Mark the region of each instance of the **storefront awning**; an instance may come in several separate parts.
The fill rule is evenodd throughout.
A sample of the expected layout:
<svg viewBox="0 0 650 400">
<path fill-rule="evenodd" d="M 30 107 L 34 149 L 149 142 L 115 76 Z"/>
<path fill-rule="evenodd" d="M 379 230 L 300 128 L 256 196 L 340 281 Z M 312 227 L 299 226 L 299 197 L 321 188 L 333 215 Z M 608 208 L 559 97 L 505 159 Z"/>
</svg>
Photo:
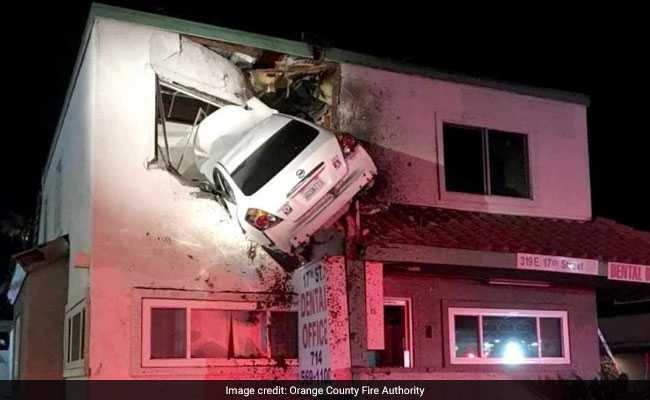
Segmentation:
<svg viewBox="0 0 650 400">
<path fill-rule="evenodd" d="M 585 221 L 496 214 L 417 206 L 394 204 L 384 209 L 369 205 L 361 207 L 361 241 L 366 247 L 365 256 L 367 260 L 380 260 L 503 268 L 526 269 L 553 272 L 570 272 L 604 276 L 614 280 L 650 283 L 650 232 L 645 232 L 602 218 Z"/>
<path fill-rule="evenodd" d="M 24 282 L 28 274 L 39 268 L 49 265 L 54 261 L 68 254 L 69 246 L 67 235 L 50 241 L 38 246 L 16 254 L 11 257 L 15 264 L 14 272 L 6 294 L 10 304 L 14 304 L 22 288 Z"/>
</svg>

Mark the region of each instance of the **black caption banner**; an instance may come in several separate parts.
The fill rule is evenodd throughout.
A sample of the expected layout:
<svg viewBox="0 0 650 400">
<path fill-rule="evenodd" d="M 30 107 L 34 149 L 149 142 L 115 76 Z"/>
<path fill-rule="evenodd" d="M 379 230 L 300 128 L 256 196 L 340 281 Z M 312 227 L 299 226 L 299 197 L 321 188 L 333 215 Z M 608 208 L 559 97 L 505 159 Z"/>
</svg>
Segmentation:
<svg viewBox="0 0 650 400">
<path fill-rule="evenodd" d="M 593 399 L 650 400 L 650 383 L 645 381 L 548 381 L 331 381 L 159 381 L 0 381 L 0 399 L 35 400 L 224 400 L 255 400 L 259 399 L 306 400 L 318 399 L 411 400 L 427 399 L 446 400 L 513 399 L 522 400 L 533 399 L 537 400 L 554 399 L 560 400 Z"/>
</svg>

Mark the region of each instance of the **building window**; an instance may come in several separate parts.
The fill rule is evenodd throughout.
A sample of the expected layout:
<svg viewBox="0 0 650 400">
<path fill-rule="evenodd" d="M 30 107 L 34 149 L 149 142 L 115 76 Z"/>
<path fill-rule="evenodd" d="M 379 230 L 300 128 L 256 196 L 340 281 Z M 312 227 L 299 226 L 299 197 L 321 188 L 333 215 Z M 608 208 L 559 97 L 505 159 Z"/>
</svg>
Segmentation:
<svg viewBox="0 0 650 400">
<path fill-rule="evenodd" d="M 0 332 L 0 351 L 5 351 L 9 350 L 10 346 L 10 332 Z"/>
<path fill-rule="evenodd" d="M 450 358 L 452 364 L 570 364 L 567 311 L 519 310 L 457 308 L 449 308 L 449 330 Z"/>
<path fill-rule="evenodd" d="M 85 346 L 86 326 L 87 320 L 85 302 L 81 302 L 66 313 L 65 330 L 65 369 L 71 369 L 82 368 L 85 357 Z"/>
<path fill-rule="evenodd" d="M 194 157 L 193 144 L 197 124 L 205 117 L 219 108 L 214 101 L 190 89 L 162 81 L 156 78 L 155 137 L 155 160 L 161 162 L 170 170 L 190 180 L 201 179 L 194 165 Z"/>
<path fill-rule="evenodd" d="M 207 115 L 216 110 L 217 107 L 177 90 L 170 86 L 165 86 L 161 85 L 161 95 L 165 117 L 165 121 L 191 125 L 195 123 L 201 114 Z"/>
<path fill-rule="evenodd" d="M 443 132 L 445 175 L 446 191 L 525 198 L 531 198 L 529 175 L 528 150 L 527 135 L 490 129 L 443 123 Z"/>
<path fill-rule="evenodd" d="M 411 320 L 411 308 L 409 299 L 402 299 L 384 298 L 384 349 L 371 354 L 376 360 L 371 360 L 372 366 L 383 367 L 412 367 L 412 343 Z"/>
<path fill-rule="evenodd" d="M 20 379 L 20 366 L 22 337 L 21 322 L 21 315 L 17 315 L 15 319 L 15 323 L 14 327 L 12 331 L 12 338 L 11 343 L 12 347 L 11 351 L 12 357 L 10 378 L 14 379 Z"/>
<path fill-rule="evenodd" d="M 56 164 L 55 173 L 55 199 L 54 220 L 54 224 L 55 236 L 63 232 L 61 213 L 62 213 L 63 202 L 62 191 L 63 182 L 62 171 L 62 158 L 60 158 Z"/>
<path fill-rule="evenodd" d="M 143 338 L 142 361 L 144 367 L 178 366 L 241 365 L 261 365 L 273 358 L 294 359 L 298 357 L 297 324 L 297 313 L 283 310 L 258 310 L 255 303 L 216 301 L 149 299 L 143 299 Z"/>
</svg>

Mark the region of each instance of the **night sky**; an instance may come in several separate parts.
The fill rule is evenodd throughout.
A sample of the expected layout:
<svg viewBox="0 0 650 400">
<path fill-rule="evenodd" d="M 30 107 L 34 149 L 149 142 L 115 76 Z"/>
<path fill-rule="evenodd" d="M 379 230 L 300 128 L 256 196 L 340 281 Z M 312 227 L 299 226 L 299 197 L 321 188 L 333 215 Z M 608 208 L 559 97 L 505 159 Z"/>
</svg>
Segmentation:
<svg viewBox="0 0 650 400">
<path fill-rule="evenodd" d="M 607 217 L 640 229 L 650 230 L 649 200 L 645 193 L 650 169 L 648 151 L 649 126 L 643 118 L 649 114 L 648 87 L 647 34 L 644 21 L 636 21 L 632 9 L 622 16 L 612 9 L 595 17 L 592 10 L 517 10 L 519 17 L 502 14 L 497 19 L 481 11 L 474 16 L 438 9 L 434 12 L 412 7 L 367 10 L 353 13 L 328 3 L 309 2 L 309 7 L 302 10 L 277 3 L 255 6 L 242 3 L 237 7 L 227 6 L 222 2 L 200 3 L 184 2 L 107 1 L 107 3 L 300 41 L 301 31 L 331 46 L 468 75 L 584 93 L 590 96 L 589 122 L 592 200 L 594 215 Z M 0 159 L 3 187 L 0 199 L 0 219 L 10 211 L 28 216 L 33 215 L 42 171 L 73 67 L 90 2 L 56 2 L 52 4 L 25 3 L 22 10 L 7 14 L 6 18 L 22 25 L 5 36 L 3 58 L 10 75 L 5 75 L 5 126 L 5 145 Z"/>
</svg>

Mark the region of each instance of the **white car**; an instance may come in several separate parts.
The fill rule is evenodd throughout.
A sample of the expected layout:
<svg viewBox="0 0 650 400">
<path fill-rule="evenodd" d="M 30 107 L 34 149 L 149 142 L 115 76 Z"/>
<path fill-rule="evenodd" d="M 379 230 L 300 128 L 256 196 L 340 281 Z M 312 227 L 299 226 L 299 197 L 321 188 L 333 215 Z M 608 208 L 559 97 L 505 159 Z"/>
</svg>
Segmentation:
<svg viewBox="0 0 650 400">
<path fill-rule="evenodd" d="M 198 125 L 194 143 L 197 166 L 211 184 L 232 218 L 236 220 L 249 239 L 269 248 L 293 254 L 309 241 L 310 236 L 323 227 L 335 222 L 346 210 L 354 196 L 372 181 L 377 172 L 375 164 L 367 153 L 350 134 L 338 136 L 325 128 L 292 116 L 281 114 L 267 107 L 255 98 L 248 102 L 248 107 L 226 106 L 209 115 Z"/>
</svg>

